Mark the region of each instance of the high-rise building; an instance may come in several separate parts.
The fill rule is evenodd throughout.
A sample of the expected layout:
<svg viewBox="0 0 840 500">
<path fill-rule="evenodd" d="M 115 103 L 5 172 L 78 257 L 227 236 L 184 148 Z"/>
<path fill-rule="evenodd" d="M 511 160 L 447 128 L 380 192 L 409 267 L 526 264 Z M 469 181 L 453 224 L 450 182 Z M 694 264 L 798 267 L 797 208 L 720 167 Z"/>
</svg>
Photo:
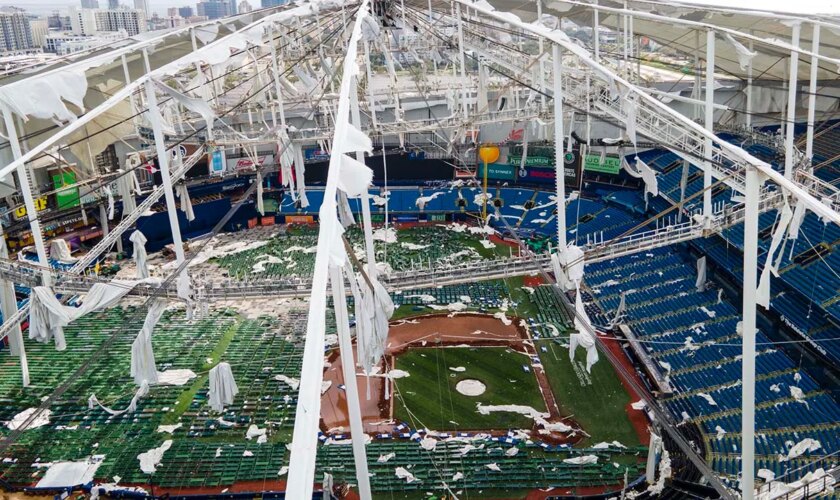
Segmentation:
<svg viewBox="0 0 840 500">
<path fill-rule="evenodd" d="M 104 31 L 113 32 L 123 30 L 127 32 L 128 36 L 133 36 L 139 33 L 147 31 L 147 24 L 144 10 L 134 9 L 120 9 L 116 10 L 95 10 L 97 31 Z"/>
<path fill-rule="evenodd" d="M 289 0 L 261 0 L 261 7 L 263 8 L 274 7 L 286 4 Z"/>
<path fill-rule="evenodd" d="M 144 11 L 137 9 L 119 9 L 113 10 L 83 9 L 70 8 L 71 28 L 74 35 L 92 36 L 100 32 L 110 32 L 125 31 L 130 37 L 147 30 L 147 23 Z"/>
<path fill-rule="evenodd" d="M 120 7 L 119 0 L 108 0 L 108 9 L 113 10 L 117 9 Z"/>
<path fill-rule="evenodd" d="M 5 52 L 9 52 L 30 50 L 34 48 L 29 20 L 24 11 L 16 11 L 14 12 L 0 12 L 0 51 Z"/>
<path fill-rule="evenodd" d="M 184 18 L 189 18 L 195 15 L 193 8 L 188 6 L 184 6 L 186 7 L 182 7 L 178 8 L 178 15 L 179 15 Z"/>
<path fill-rule="evenodd" d="M 232 15 L 235 11 L 231 10 L 232 4 L 225 0 L 204 0 L 197 4 L 198 16 L 205 16 L 211 19 L 216 19 Z"/>
<path fill-rule="evenodd" d="M 152 13 L 151 9 L 149 8 L 149 4 L 148 0 L 134 0 L 134 8 L 138 10 L 142 10 L 145 14 L 145 19 L 149 19 L 151 17 Z"/>
<path fill-rule="evenodd" d="M 30 20 L 30 28 L 32 35 L 33 46 L 43 48 L 45 44 L 47 34 L 49 33 L 49 24 L 47 18 L 42 18 L 38 19 Z"/>
<path fill-rule="evenodd" d="M 244 0 L 239 4 L 238 9 L 238 13 L 242 14 L 252 12 L 253 8 L 248 0 Z"/>
<path fill-rule="evenodd" d="M 99 0 L 81 0 L 81 8 L 97 9 L 100 7 L 99 2 Z"/>
<path fill-rule="evenodd" d="M 96 14 L 97 10 L 93 9 L 83 9 L 71 8 L 69 10 L 72 33 L 76 35 L 91 36 L 95 34 L 99 30 L 97 26 L 97 18 Z"/>
</svg>

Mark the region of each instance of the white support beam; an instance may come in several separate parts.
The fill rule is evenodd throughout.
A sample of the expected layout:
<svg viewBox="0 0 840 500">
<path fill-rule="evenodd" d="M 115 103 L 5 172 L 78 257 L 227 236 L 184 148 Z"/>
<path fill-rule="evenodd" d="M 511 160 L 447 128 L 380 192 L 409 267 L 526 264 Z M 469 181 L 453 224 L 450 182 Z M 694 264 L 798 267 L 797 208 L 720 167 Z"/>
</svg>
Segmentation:
<svg viewBox="0 0 840 500">
<path fill-rule="evenodd" d="M 545 109 L 547 104 L 546 97 L 545 71 L 544 60 L 544 40 L 541 36 L 538 41 L 539 61 L 539 83 L 541 92 L 540 97 L 541 109 Z M 536 0 L 537 18 L 538 23 L 542 18 L 542 0 Z"/>
<path fill-rule="evenodd" d="M 599 5 L 597 1 L 593 4 L 577 0 L 560 0 L 561 2 L 593 11 L 593 16 L 596 20 L 600 13 L 617 16 L 626 15 L 631 15 L 644 20 L 661 23 L 667 26 L 679 26 L 683 28 L 704 31 L 711 29 L 718 33 L 730 35 L 737 39 L 753 41 L 774 51 L 780 51 L 787 52 L 794 51 L 803 56 L 814 56 L 820 61 L 835 66 L 840 65 L 840 59 L 814 53 L 796 45 L 792 45 L 771 37 L 765 38 L 757 36 L 751 33 L 706 22 L 695 21 L 675 16 L 671 17 L 640 10 L 626 10 L 622 8 L 618 8 Z M 815 20 L 806 18 L 797 18 L 796 21 L 820 22 Z"/>
<path fill-rule="evenodd" d="M 796 115 L 796 99 L 798 84 L 798 64 L 799 54 L 795 51 L 791 51 L 789 65 L 788 99 L 787 106 L 785 146 L 785 177 L 790 180 L 793 174 L 794 158 L 794 130 Z M 797 23 L 792 26 L 791 45 L 798 48 L 801 28 L 801 23 Z"/>
<path fill-rule="evenodd" d="M 30 384 L 30 376 L 28 366 L 28 362 L 22 333 L 20 323 L 14 321 L 8 335 L 8 341 L 10 354 L 14 356 L 18 356 L 21 368 L 22 386 L 27 388 Z M 18 310 L 17 302 L 13 283 L 7 279 L 2 279 L 0 282 L 0 307 L 4 319 L 14 318 Z M 2 226 L 0 224 L 0 259 L 5 260 L 9 259 L 8 249 Z"/>
<path fill-rule="evenodd" d="M 806 141 L 806 157 L 812 160 L 813 154 L 814 127 L 816 104 L 816 94 L 818 65 L 818 61 L 816 57 L 812 56 L 810 63 L 810 76 L 809 87 L 808 110 Z M 820 24 L 813 24 L 811 51 L 815 54 L 819 54 L 820 38 Z"/>
<path fill-rule="evenodd" d="M 145 85 L 148 108 L 148 116 L 153 129 L 157 159 L 161 175 L 173 241 L 173 245 L 176 256 L 176 261 L 179 265 L 184 262 L 185 258 L 181 234 L 178 219 L 178 211 L 173 191 L 169 165 L 170 155 L 166 149 L 165 138 L 162 125 L 162 120 L 155 92 L 155 85 L 154 81 L 148 81 Z"/>
<path fill-rule="evenodd" d="M 365 441 L 365 434 L 359 401 L 359 395 L 356 372 L 356 363 L 349 328 L 349 322 L 343 274 L 340 267 L 331 265 L 330 270 L 330 279 L 342 368 L 351 434 L 351 441 L 359 493 L 361 500 L 371 500 L 372 496 L 368 468 Z M 348 261 L 345 265 L 350 265 Z"/>
<path fill-rule="evenodd" d="M 456 3 L 455 7 L 456 11 L 457 29 L 459 52 L 460 74 L 461 82 L 463 86 L 462 95 L 462 100 L 461 104 L 463 112 L 464 119 L 467 120 L 469 116 L 469 112 L 467 104 L 468 90 L 469 85 L 467 83 L 465 56 L 463 25 L 461 14 L 461 3 Z"/>
<path fill-rule="evenodd" d="M 741 487 L 743 500 L 750 500 L 754 497 L 755 423 L 756 317 L 759 203 L 761 183 L 759 179 L 760 174 L 756 168 L 747 168 L 746 175 L 744 242 L 742 343 L 742 385 L 741 446 L 742 466 Z"/>
<path fill-rule="evenodd" d="M 35 245 L 39 265 L 44 268 L 42 272 L 44 286 L 49 286 L 51 277 L 49 269 L 50 265 L 47 255 L 43 234 L 38 217 L 30 181 L 30 173 L 25 164 L 18 161 L 23 157 L 12 111 L 7 107 L 3 105 L 2 110 L 8 139 L 14 159 L 18 163 L 16 170 L 19 187 L 24 200 L 27 218 L 29 222 Z"/>
<path fill-rule="evenodd" d="M 600 61 L 600 41 L 599 32 L 600 24 L 599 17 L 600 11 L 596 9 L 593 12 L 593 30 L 592 37 L 593 41 L 594 57 L 595 60 L 598 64 Z M 594 4 L 597 5 L 599 0 L 594 0 Z"/>
<path fill-rule="evenodd" d="M 281 70 L 275 41 L 273 40 L 275 32 L 275 28 L 273 25 L 270 31 L 270 45 L 272 64 L 272 68 L 275 91 L 277 101 L 279 108 L 280 122 L 284 129 L 286 127 L 286 120 L 283 96 L 282 95 L 282 87 L 280 81 Z"/>
<path fill-rule="evenodd" d="M 714 132 L 714 89 L 715 83 L 714 79 L 715 73 L 715 32 L 709 29 L 706 33 L 706 60 L 705 83 L 705 128 L 709 135 L 705 138 L 704 157 L 707 159 L 704 162 L 704 180 L 703 185 L 705 190 L 703 194 L 703 216 L 706 224 L 710 223 L 712 216 L 712 193 L 710 187 L 712 183 L 712 166 L 708 160 L 713 156 L 713 142 L 711 136 Z"/>
<path fill-rule="evenodd" d="M 753 80 L 753 71 L 752 58 L 749 58 L 747 69 L 747 76 L 745 93 L 746 95 L 746 111 L 745 124 L 747 128 L 752 128 L 752 102 Z M 749 51 L 753 52 L 753 41 L 750 39 L 748 47 Z"/>
<path fill-rule="evenodd" d="M 567 246 L 566 237 L 565 194 L 564 150 L 563 146 L 564 132 L 564 123 L 562 89 L 562 57 L 561 46 L 552 43 L 553 76 L 554 116 L 555 124 L 554 129 L 555 151 L 556 182 L 558 251 L 565 251 Z"/>
<path fill-rule="evenodd" d="M 295 416 L 286 494 L 288 498 L 305 499 L 312 497 L 316 458 L 318 447 L 317 435 L 320 418 L 321 387 L 323 376 L 327 284 L 329 275 L 329 266 L 336 248 L 341 248 L 340 227 L 336 214 L 337 206 L 336 201 L 339 181 L 342 153 L 331 154 L 320 215 L 319 235 L 313 270 L 312 285 L 309 297 L 309 308 L 297 406 Z M 338 106 L 335 117 L 336 128 L 333 143 L 333 152 L 345 151 L 346 129 L 350 113 L 350 94 L 352 79 L 359 69 L 357 59 L 362 20 L 368 13 L 369 0 L 363 0 L 356 12 L 351 36 L 346 48 L 339 93 Z"/>
</svg>

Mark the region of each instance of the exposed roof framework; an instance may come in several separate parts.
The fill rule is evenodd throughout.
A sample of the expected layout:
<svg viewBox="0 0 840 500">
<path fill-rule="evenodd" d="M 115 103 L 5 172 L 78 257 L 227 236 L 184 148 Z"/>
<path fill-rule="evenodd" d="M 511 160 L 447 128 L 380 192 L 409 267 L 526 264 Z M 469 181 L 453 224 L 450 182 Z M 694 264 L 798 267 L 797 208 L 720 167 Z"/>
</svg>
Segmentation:
<svg viewBox="0 0 840 500">
<path fill-rule="evenodd" d="M 835 80 L 840 62 L 840 20 L 822 17 L 794 16 L 638 0 L 589 4 L 573 0 L 520 4 L 505 0 L 436 2 L 411 1 L 403 8 L 389 3 L 383 4 L 390 17 L 373 17 L 367 2 L 343 4 L 327 1 L 307 2 L 291 7 L 272 9 L 129 42 L 115 51 L 95 51 L 48 68 L 32 68 L 0 81 L 0 101 L 14 158 L 0 169 L 0 177 L 15 173 L 21 186 L 29 186 L 31 173 L 44 158 L 66 153 L 88 166 L 88 177 L 101 181 L 94 189 L 103 193 L 114 172 L 98 172 L 76 145 L 107 144 L 120 140 L 122 130 L 153 132 L 155 149 L 143 152 L 160 160 L 164 182 L 108 235 L 112 243 L 153 203 L 163 197 L 172 218 L 176 210 L 173 193 L 193 158 L 169 157 L 176 146 L 188 141 L 237 146 L 252 152 L 258 144 L 276 144 L 284 158 L 278 168 L 302 168 L 299 145 L 312 140 L 326 141 L 332 149 L 314 277 L 311 284 L 311 306 L 290 478 L 290 495 L 305 498 L 312 492 L 322 355 L 329 264 L 341 259 L 339 222 L 336 213 L 350 182 L 341 175 L 355 167 L 347 153 L 371 150 L 371 138 L 417 133 L 444 135 L 451 143 L 484 120 L 534 122 L 545 136 L 565 137 L 564 122 L 574 111 L 617 126 L 628 144 L 637 144 L 637 134 L 665 147 L 705 169 L 707 192 L 714 182 L 729 186 L 743 199 L 732 203 L 746 222 L 745 283 L 756 282 L 757 257 L 755 229 L 759 212 L 786 204 L 801 205 L 827 221 L 840 225 L 840 196 L 835 188 L 812 177 L 809 159 L 787 142 L 785 173 L 714 135 L 712 116 L 715 71 L 741 79 L 789 80 L 789 67 L 795 70 L 793 95 L 803 82 L 827 84 Z M 697 94 L 694 104 L 706 108 L 705 127 L 667 106 L 621 63 L 622 54 L 595 53 L 557 29 L 550 15 L 584 26 L 602 25 L 624 33 L 625 55 L 629 40 L 642 35 L 708 62 L 703 102 Z M 406 102 L 445 94 L 455 102 L 450 115 L 415 122 L 403 116 Z M 500 94 L 512 87 L 529 98 L 523 106 L 494 115 L 486 103 L 488 88 Z M 744 293 L 745 361 L 754 353 L 756 289 L 748 286 Z M 710 234 L 723 226 L 710 206 L 705 206 L 701 219 L 689 223 L 679 241 Z M 37 212 L 27 187 L 23 192 L 42 266 L 47 265 Z M 429 50 L 435 63 L 451 67 L 455 75 L 448 80 L 423 62 L 423 74 L 413 73 L 419 50 Z M 750 405 L 745 402 L 745 475 L 752 478 Z M 370 53 L 382 54 L 387 84 L 376 83 Z M 180 276 L 186 276 L 184 255 L 176 220 L 172 223 Z M 2 324 L 0 336 L 13 332 L 26 312 L 24 308 Z M 658 235 L 626 251 L 639 251 L 668 242 Z M 750 400 L 750 370 L 755 368 L 744 362 L 744 400 Z M 539 42 L 538 54 L 522 49 L 512 39 Z M 84 257 L 88 263 L 110 247 L 106 241 Z M 401 41 L 393 32 L 420 32 L 415 41 Z M 708 477 L 724 497 L 732 494 L 715 476 Z M 819 47 L 808 37 L 817 25 L 821 31 Z M 306 186 L 287 186 L 304 200 Z M 496 82 L 489 86 L 484 68 L 492 69 Z M 752 493 L 752 480 L 744 480 L 745 498 Z M 383 19 L 399 29 L 379 29 Z M 306 128 L 287 125 L 292 116 Z M 563 185 L 557 185 L 558 200 L 564 197 Z M 475 73 L 467 57 L 483 69 Z M 54 276 L 44 272 L 42 279 L 48 284 Z M 812 60 L 820 67 L 815 73 L 809 66 Z M 671 422 L 662 424 L 677 435 Z M 697 458 L 686 444 L 688 457 Z M 792 142 L 792 125 L 786 132 Z"/>
</svg>

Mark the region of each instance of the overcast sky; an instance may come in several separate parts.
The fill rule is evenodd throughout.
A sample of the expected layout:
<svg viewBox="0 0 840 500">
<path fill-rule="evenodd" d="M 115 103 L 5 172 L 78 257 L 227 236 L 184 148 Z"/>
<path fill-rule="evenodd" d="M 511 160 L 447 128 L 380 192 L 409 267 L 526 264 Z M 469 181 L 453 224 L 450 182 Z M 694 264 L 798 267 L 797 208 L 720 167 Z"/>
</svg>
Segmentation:
<svg viewBox="0 0 840 500">
<path fill-rule="evenodd" d="M 738 8 L 747 9 L 751 7 L 780 12 L 832 14 L 840 14 L 840 0 L 741 0 L 734 3 Z M 54 10 L 74 5 L 80 5 L 80 0 L 0 0 L 0 6 L 14 5 L 25 8 L 32 13 L 41 14 L 47 14 Z M 150 0 L 150 7 L 155 13 L 164 14 L 167 7 L 195 6 L 196 0 Z M 734 5 L 732 0 L 688 0 L 693 2 L 727 7 Z M 121 0 L 122 3 L 133 5 L 133 0 Z M 253 0 L 252 5 L 259 5 L 259 0 Z M 103 5 L 108 0 L 100 0 Z"/>
</svg>

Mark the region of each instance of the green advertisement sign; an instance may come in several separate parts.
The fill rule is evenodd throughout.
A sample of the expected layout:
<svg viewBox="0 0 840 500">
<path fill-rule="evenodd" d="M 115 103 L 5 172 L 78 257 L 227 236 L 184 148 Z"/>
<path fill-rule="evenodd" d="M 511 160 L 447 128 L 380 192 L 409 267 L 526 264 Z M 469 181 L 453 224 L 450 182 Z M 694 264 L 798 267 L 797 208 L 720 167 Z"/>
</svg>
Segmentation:
<svg viewBox="0 0 840 500">
<path fill-rule="evenodd" d="M 76 182 L 76 176 L 74 172 L 70 171 L 65 171 L 53 176 L 54 188 L 57 190 L 56 195 L 56 202 L 59 210 L 75 207 L 79 206 L 79 188 L 74 186 Z M 60 189 L 66 187 L 68 189 Z"/>
<path fill-rule="evenodd" d="M 487 175 L 488 179 L 501 180 L 516 180 L 516 166 L 510 164 L 494 163 L 487 165 L 488 169 Z M 479 173 L 482 178 L 484 175 L 484 165 L 479 165 Z"/>
<path fill-rule="evenodd" d="M 533 156 L 529 153 L 525 162 L 525 166 L 554 166 L 554 157 L 537 156 Z M 508 164 L 518 168 L 521 164 L 522 155 L 508 155 Z"/>
<path fill-rule="evenodd" d="M 621 161 L 620 157 L 608 156 L 605 157 L 603 163 L 601 161 L 601 155 L 585 155 L 584 166 L 585 171 L 605 173 L 614 175 L 619 173 L 621 166 Z"/>
</svg>

